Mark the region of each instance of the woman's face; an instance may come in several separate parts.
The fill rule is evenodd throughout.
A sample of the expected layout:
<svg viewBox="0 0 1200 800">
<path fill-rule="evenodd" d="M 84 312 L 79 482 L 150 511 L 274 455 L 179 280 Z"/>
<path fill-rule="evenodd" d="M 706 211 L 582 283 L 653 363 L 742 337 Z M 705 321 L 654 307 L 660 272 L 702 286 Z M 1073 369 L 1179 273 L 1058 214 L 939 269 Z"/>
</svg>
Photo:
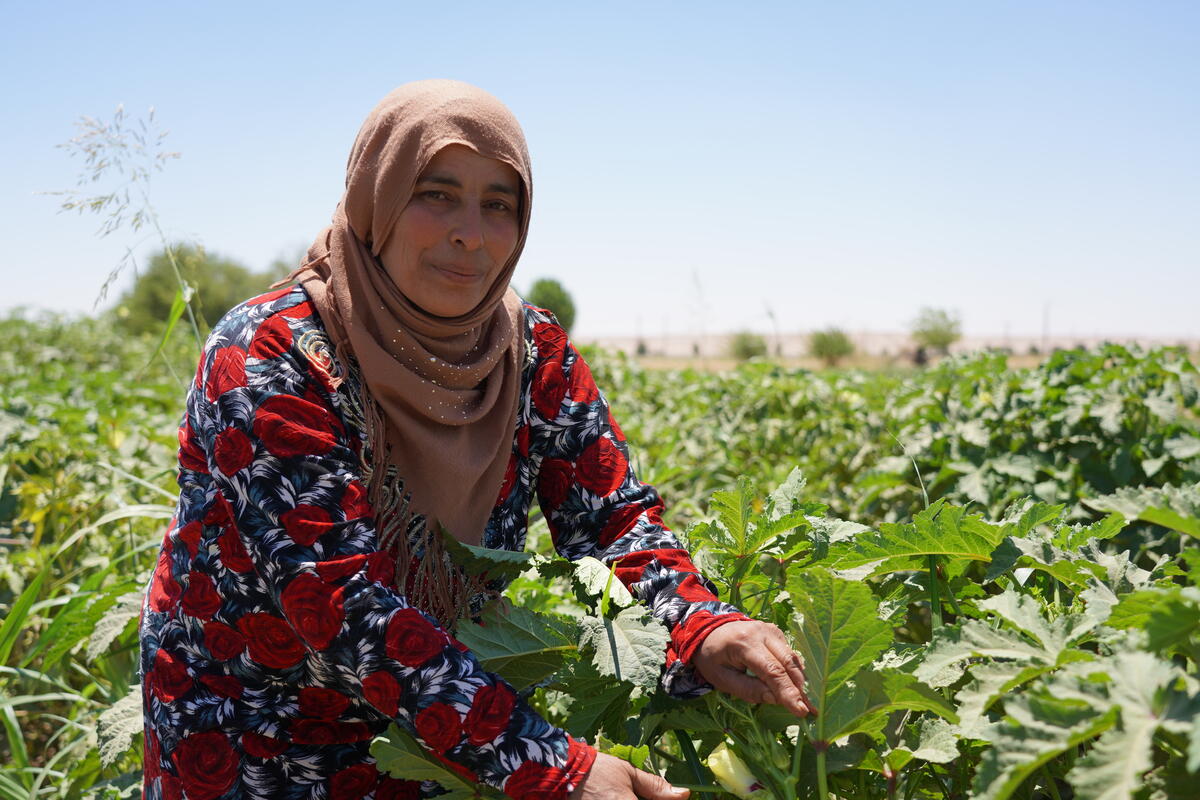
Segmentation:
<svg viewBox="0 0 1200 800">
<path fill-rule="evenodd" d="M 479 155 L 465 145 L 449 145 L 437 152 L 418 178 L 412 196 L 380 254 L 383 267 L 404 295 L 427 312 L 442 317 L 458 317 L 474 309 L 486 294 L 516 246 L 520 231 L 520 179 L 518 173 L 505 163 Z"/>
</svg>

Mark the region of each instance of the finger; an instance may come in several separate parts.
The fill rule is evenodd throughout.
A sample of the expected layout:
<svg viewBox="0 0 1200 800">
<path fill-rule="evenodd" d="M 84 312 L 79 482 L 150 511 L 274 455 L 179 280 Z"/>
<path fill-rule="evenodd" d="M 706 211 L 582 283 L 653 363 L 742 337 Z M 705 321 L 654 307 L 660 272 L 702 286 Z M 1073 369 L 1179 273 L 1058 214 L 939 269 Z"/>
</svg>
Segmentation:
<svg viewBox="0 0 1200 800">
<path fill-rule="evenodd" d="M 750 703 L 774 702 L 774 696 L 770 688 L 755 676 L 724 666 L 715 676 L 705 678 L 717 689 Z"/>
<path fill-rule="evenodd" d="M 806 692 L 806 682 L 801 658 L 788 644 L 781 632 L 777 635 L 768 637 L 767 644 L 772 653 L 784 667 L 792 683 L 800 694 L 801 700 L 808 713 L 815 713 L 815 709 Z"/>
<path fill-rule="evenodd" d="M 691 794 L 686 788 L 672 786 L 669 782 L 659 775 L 639 770 L 633 768 L 631 777 L 632 781 L 632 787 L 636 795 L 643 800 L 682 800 Z"/>
<path fill-rule="evenodd" d="M 761 702 L 773 702 L 783 706 L 796 715 L 803 717 L 809 713 L 809 709 L 804 700 L 803 692 L 793 682 L 791 676 L 786 668 L 765 644 L 747 653 L 747 660 L 749 668 L 767 687 L 773 699 L 765 699 Z"/>
</svg>

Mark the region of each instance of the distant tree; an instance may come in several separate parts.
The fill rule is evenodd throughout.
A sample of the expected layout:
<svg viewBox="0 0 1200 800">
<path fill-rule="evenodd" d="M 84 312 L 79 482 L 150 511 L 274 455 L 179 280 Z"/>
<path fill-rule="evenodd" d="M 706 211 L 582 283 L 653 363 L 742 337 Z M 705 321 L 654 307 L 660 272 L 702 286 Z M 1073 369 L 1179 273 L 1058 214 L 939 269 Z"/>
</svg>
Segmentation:
<svg viewBox="0 0 1200 800">
<path fill-rule="evenodd" d="M 263 277 L 268 285 L 284 278 L 290 274 L 306 260 L 308 248 L 305 244 L 283 252 L 274 259 L 263 272 Z"/>
<path fill-rule="evenodd" d="M 175 260 L 184 281 L 194 289 L 193 306 L 199 323 L 210 328 L 234 305 L 266 290 L 273 279 L 252 272 L 240 263 L 220 257 L 194 245 L 172 245 Z M 134 333 L 160 330 L 167 319 L 179 285 L 166 250 L 160 250 L 152 256 L 146 268 L 142 270 L 132 287 L 123 294 L 116 304 L 116 316 L 124 327 Z"/>
<path fill-rule="evenodd" d="M 534 283 L 524 298 L 532 305 L 550 310 L 555 316 L 564 329 L 569 333 L 573 325 L 575 317 L 575 305 L 570 295 L 558 280 L 550 278 L 541 278 Z"/>
<path fill-rule="evenodd" d="M 958 316 L 945 310 L 926 307 L 921 310 L 911 327 L 911 336 L 918 345 L 935 350 L 944 355 L 948 352 L 950 346 L 961 338 L 961 321 Z"/>
<path fill-rule="evenodd" d="M 836 366 L 840 360 L 853 354 L 855 347 L 849 336 L 843 331 L 835 327 L 813 332 L 809 337 L 809 351 L 811 355 L 822 360 L 829 367 Z"/>
<path fill-rule="evenodd" d="M 730 341 L 729 347 L 730 355 L 739 360 L 746 360 L 767 355 L 767 345 L 765 339 L 760 335 L 746 331 L 735 333 Z"/>
</svg>

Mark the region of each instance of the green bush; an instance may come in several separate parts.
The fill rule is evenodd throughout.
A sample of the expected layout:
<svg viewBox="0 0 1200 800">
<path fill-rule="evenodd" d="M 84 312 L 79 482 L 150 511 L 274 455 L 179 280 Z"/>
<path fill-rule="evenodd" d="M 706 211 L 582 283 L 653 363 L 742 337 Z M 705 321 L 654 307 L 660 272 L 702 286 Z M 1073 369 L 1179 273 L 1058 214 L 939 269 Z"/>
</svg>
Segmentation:
<svg viewBox="0 0 1200 800">
<path fill-rule="evenodd" d="M 570 295 L 558 280 L 548 278 L 541 278 L 534 283 L 524 298 L 533 305 L 551 311 L 565 330 L 569 333 L 572 329 L 575 316 L 575 305 Z"/>
<path fill-rule="evenodd" d="M 767 345 L 765 339 L 760 335 L 746 331 L 735 333 L 730 341 L 729 347 L 730 355 L 739 360 L 747 360 L 757 357 L 765 356 L 767 352 Z"/>
<path fill-rule="evenodd" d="M 809 338 L 809 351 L 812 356 L 819 358 L 827 365 L 831 367 L 835 366 L 840 360 L 853 354 L 855 350 L 854 344 L 845 332 L 835 327 L 813 332 Z"/>
<path fill-rule="evenodd" d="M 961 338 L 961 321 L 958 315 L 945 310 L 925 307 L 920 312 L 911 327 L 911 336 L 918 345 L 932 349 L 944 354 L 948 353 L 949 347 Z"/>
<path fill-rule="evenodd" d="M 172 256 L 182 279 L 195 290 L 191 302 L 199 324 L 211 328 L 231 307 L 248 298 L 267 290 L 272 282 L 277 279 L 280 268 L 272 266 L 273 274 L 258 274 L 239 263 L 216 255 L 194 245 L 176 244 L 155 253 L 132 287 L 121 296 L 116 305 L 115 311 L 122 327 L 133 333 L 161 331 L 164 321 L 168 319 L 179 285 L 172 262 Z"/>
</svg>

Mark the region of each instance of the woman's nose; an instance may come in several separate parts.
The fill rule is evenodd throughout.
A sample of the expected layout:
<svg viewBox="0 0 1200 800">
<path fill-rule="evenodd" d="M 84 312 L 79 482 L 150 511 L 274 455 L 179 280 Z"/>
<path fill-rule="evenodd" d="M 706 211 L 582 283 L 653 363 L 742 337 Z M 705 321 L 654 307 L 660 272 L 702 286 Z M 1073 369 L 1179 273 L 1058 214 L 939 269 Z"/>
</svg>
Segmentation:
<svg viewBox="0 0 1200 800">
<path fill-rule="evenodd" d="M 451 232 L 452 241 L 469 251 L 478 249 L 484 245 L 484 233 L 482 213 L 478 207 L 464 207 L 460 214 L 456 215 L 455 224 Z"/>
</svg>

